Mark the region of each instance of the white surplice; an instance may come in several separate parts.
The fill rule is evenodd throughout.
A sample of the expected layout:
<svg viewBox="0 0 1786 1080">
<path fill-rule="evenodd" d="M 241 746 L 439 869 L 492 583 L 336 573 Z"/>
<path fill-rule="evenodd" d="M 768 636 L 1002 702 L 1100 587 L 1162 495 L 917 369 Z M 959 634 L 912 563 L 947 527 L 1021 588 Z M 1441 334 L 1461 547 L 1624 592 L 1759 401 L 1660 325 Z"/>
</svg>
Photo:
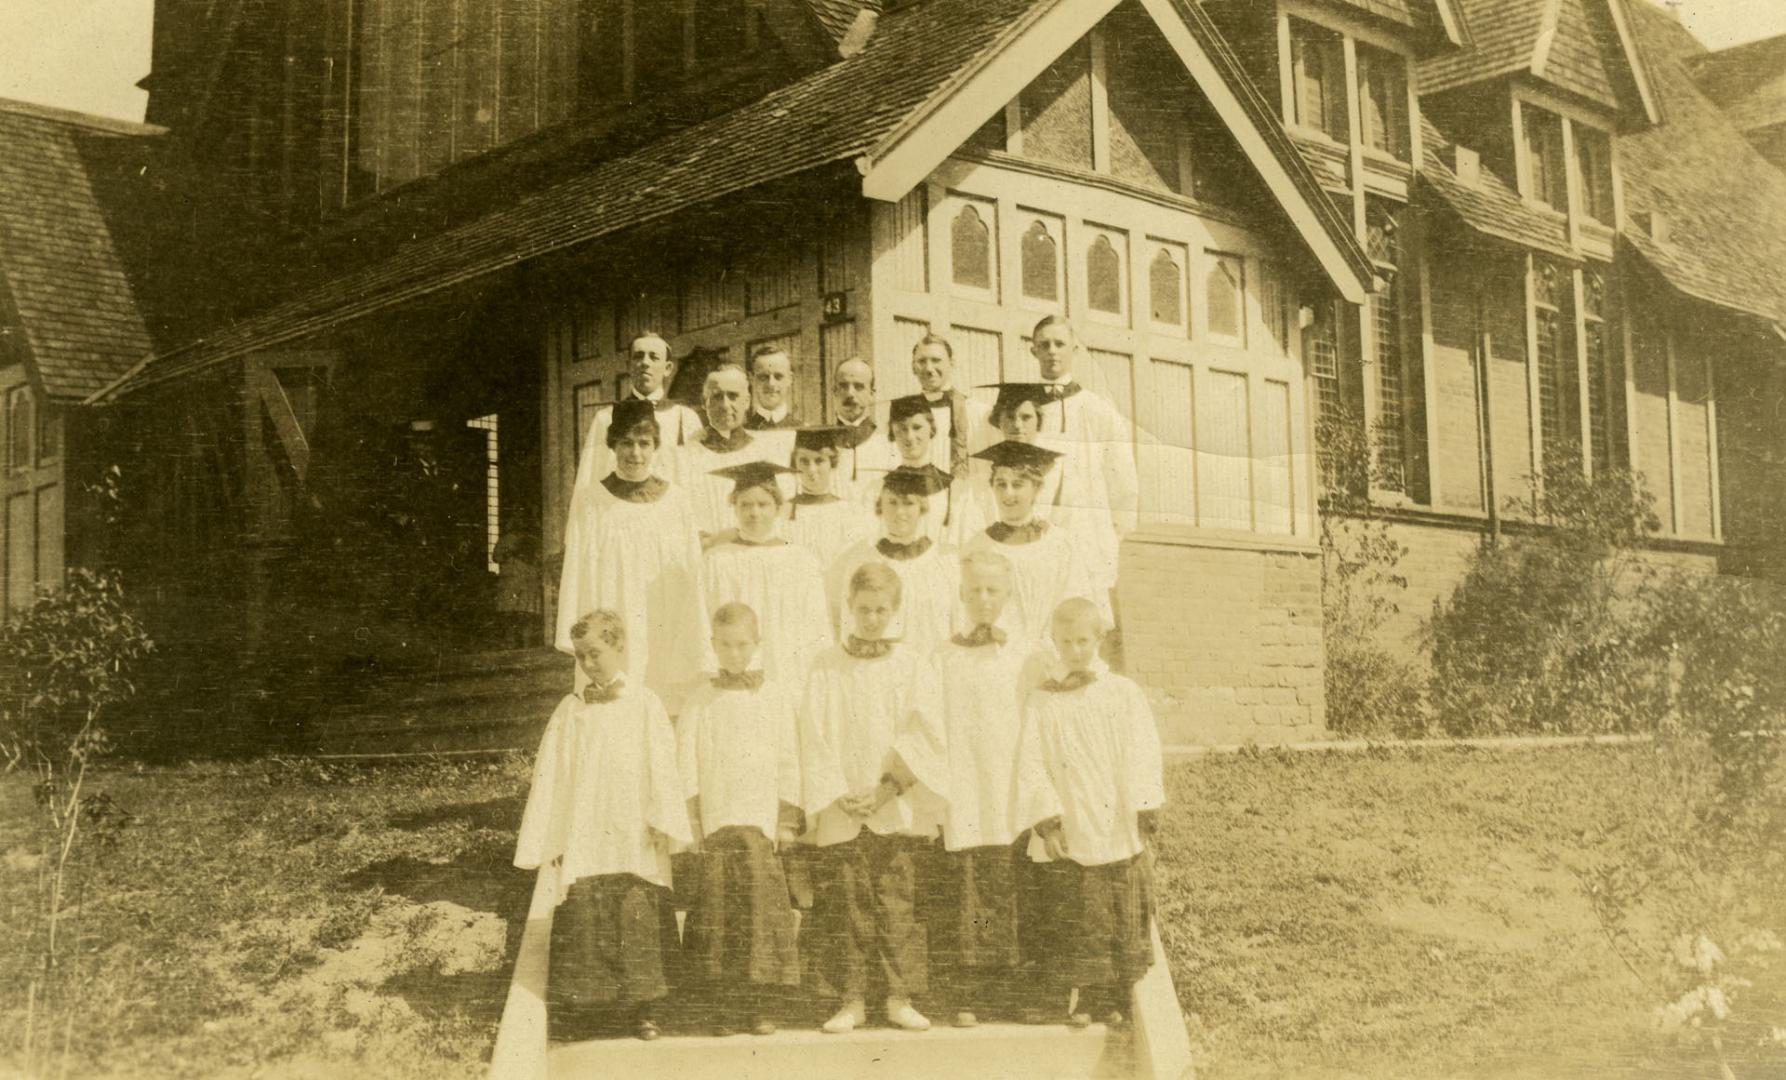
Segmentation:
<svg viewBox="0 0 1786 1080">
<path fill-rule="evenodd" d="M 567 520 L 555 639 L 558 650 L 573 653 L 569 630 L 580 617 L 597 608 L 610 609 L 622 617 L 627 631 L 627 670 L 634 683 L 652 689 L 673 712 L 690 686 L 701 676 L 708 630 L 700 592 L 701 555 L 693 516 L 684 492 L 673 483 L 653 502 L 635 502 L 617 497 L 599 482 L 583 502 L 581 514 Z M 585 683 L 579 667 L 575 686 Z"/>
<path fill-rule="evenodd" d="M 841 642 L 851 631 L 852 619 L 848 609 L 848 583 L 855 570 L 866 563 L 880 563 L 892 568 L 902 582 L 901 606 L 890 621 L 886 634 L 901 641 L 907 649 L 924 658 L 949 637 L 959 594 L 959 558 L 952 548 L 932 542 L 923 554 L 909 559 L 890 557 L 881 552 L 879 541 L 864 539 L 848 546 L 831 564 L 825 579 L 827 600 L 837 638 Z"/>
<path fill-rule="evenodd" d="M 962 555 L 988 550 L 1004 556 L 1012 565 L 1012 594 L 1001 622 L 1013 632 L 1038 642 L 1049 642 L 1053 611 L 1063 600 L 1078 596 L 1094 602 L 1107 625 L 1110 619 L 1108 591 L 1094 579 L 1087 567 L 1081 550 L 1065 531 L 1050 524 L 1040 538 L 1027 543 L 1004 543 L 993 539 L 989 531 L 983 531 L 969 542 Z"/>
<path fill-rule="evenodd" d="M 918 788 L 890 800 L 866 820 L 855 818 L 834 804 L 841 796 L 867 793 L 876 788 L 894 760 L 893 745 L 912 726 L 928 723 L 914 708 L 915 679 L 923 667 L 915 655 L 897 643 L 886 656 L 873 659 L 852 658 L 840 644 L 823 652 L 811 667 L 800 709 L 802 801 L 812 841 L 823 847 L 852 840 L 864 826 L 878 834 L 936 835 L 941 815 L 937 801 Z"/>
<path fill-rule="evenodd" d="M 780 803 L 801 804 L 797 696 L 779 683 L 766 680 L 757 690 L 717 689 L 709 683 L 691 693 L 677 722 L 678 751 L 685 797 L 699 797 L 699 821 L 691 822 L 703 838 L 727 826 L 757 827 L 771 842 L 777 838 Z"/>
<path fill-rule="evenodd" d="M 1132 530 L 1136 523 L 1138 484 L 1132 427 L 1111 402 L 1094 391 L 1084 388 L 1071 396 L 1041 405 L 1038 445 L 1062 453 L 1053 470 L 1057 478 L 1037 504 L 1038 515 L 1065 529 L 1082 549 L 1092 578 L 1102 589 L 1114 588 L 1117 579 L 1119 534 Z"/>
<path fill-rule="evenodd" d="M 748 605 L 757 617 L 761 641 L 758 656 L 767 678 L 798 687 L 813 659 L 833 642 L 823 588 L 823 572 L 816 558 L 807 550 L 780 540 L 764 545 L 725 542 L 707 550 L 703 561 L 703 594 L 706 612 L 716 612 L 723 604 L 736 601 Z M 717 667 L 710 655 L 706 667 Z"/>
<path fill-rule="evenodd" d="M 680 476 L 680 458 L 702 435 L 704 424 L 699 413 L 689 406 L 673 402 L 665 404 L 662 394 L 652 400 L 660 441 L 655 457 L 655 473 L 673 481 Z M 615 470 L 614 454 L 606 442 L 612 419 L 613 404 L 599 406 L 592 419 L 581 449 L 571 503 L 571 512 L 576 513 L 578 499 L 589 494 L 588 489 Z"/>
<path fill-rule="evenodd" d="M 568 694 L 554 711 L 542 739 L 518 836 L 514 865 L 533 870 L 562 859 L 558 872 L 558 902 L 576 880 L 599 875 L 631 874 L 666 888 L 671 885 L 670 855 L 692 841 L 676 756 L 675 736 L 661 701 L 645 687 L 623 685 L 617 701 L 591 704 Z"/>
<path fill-rule="evenodd" d="M 1061 812 L 1048 782 L 1019 784 L 1018 771 L 1024 706 L 1028 692 L 1044 678 L 1049 657 L 1020 637 L 1012 636 L 1005 643 L 965 646 L 950 641 L 936 650 L 926 671 L 921 672 L 915 705 L 930 723 L 907 727 L 895 747 L 918 781 L 948 805 L 943 818 L 944 847 L 951 851 L 1012 843 L 1026 829 Z"/>
<path fill-rule="evenodd" d="M 1103 865 L 1137 856 L 1144 850 L 1137 814 L 1164 806 L 1163 760 L 1157 727 L 1144 692 L 1132 680 L 1111 672 L 1101 661 L 1093 661 L 1094 682 L 1079 689 L 1059 693 L 1038 687 L 1027 696 L 1020 780 L 1026 785 L 1045 772 L 1058 800 L 1068 857 L 1083 866 Z M 1040 855 L 1040 845 L 1031 843 L 1032 858 Z"/>
<path fill-rule="evenodd" d="M 841 495 L 824 502 L 801 502 L 802 496 L 797 496 L 787 503 L 780 529 L 782 536 L 795 545 L 811 551 L 823 567 L 830 567 L 841 553 L 858 541 L 872 538 L 878 533 L 878 522 L 871 510 L 865 510 L 861 504 Z"/>
<path fill-rule="evenodd" d="M 765 461 L 787 466 L 791 456 L 794 433 L 790 430 L 743 431 L 748 437 L 738 449 L 715 451 L 698 438 L 690 443 L 679 457 L 677 464 L 678 475 L 668 478 L 682 484 L 691 499 L 697 529 L 715 536 L 737 526 L 731 503 L 735 482 L 712 474 L 716 470 L 755 461 Z M 785 476 L 781 482 L 785 496 L 792 490 Z"/>
</svg>

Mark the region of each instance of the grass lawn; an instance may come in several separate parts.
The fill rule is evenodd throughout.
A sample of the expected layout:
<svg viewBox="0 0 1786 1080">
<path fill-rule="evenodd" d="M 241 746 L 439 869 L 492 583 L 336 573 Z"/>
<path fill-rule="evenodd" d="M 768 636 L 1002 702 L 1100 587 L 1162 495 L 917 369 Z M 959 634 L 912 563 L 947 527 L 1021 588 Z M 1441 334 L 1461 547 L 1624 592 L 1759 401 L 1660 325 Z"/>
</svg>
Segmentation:
<svg viewBox="0 0 1786 1080">
<path fill-rule="evenodd" d="M 1614 955 L 1597 929 L 1576 880 L 1596 828 L 1634 805 L 1633 767 L 1644 749 L 1586 748 L 1548 751 L 1236 756 L 1173 765 L 1158 877 L 1161 925 L 1206 1080 L 1259 1077 L 1629 1077 L 1706 1075 L 1703 1064 L 1647 1030 L 1656 999 Z M 85 897 L 79 928 L 91 989 L 73 1034 L 73 1075 L 400 1076 L 439 1078 L 479 1075 L 494 1034 L 531 881 L 507 865 L 527 778 L 521 760 L 370 767 L 271 762 L 108 772 L 97 785 L 136 817 L 121 843 L 103 859 L 104 886 Z M 0 780 L 0 1073 L 22 1030 L 36 873 L 28 844 L 29 793 L 17 776 Z M 1752 989 L 1776 1021 L 1786 1015 L 1781 985 Z M 1773 923 L 1786 928 L 1786 898 Z"/>
</svg>

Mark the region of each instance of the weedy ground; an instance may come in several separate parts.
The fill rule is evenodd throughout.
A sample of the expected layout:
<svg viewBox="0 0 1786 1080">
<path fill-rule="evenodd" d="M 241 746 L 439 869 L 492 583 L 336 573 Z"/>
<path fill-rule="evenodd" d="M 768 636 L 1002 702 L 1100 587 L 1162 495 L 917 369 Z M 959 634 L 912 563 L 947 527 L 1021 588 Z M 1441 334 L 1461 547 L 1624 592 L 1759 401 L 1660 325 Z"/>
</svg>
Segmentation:
<svg viewBox="0 0 1786 1080">
<path fill-rule="evenodd" d="M 1641 747 L 1504 752 L 1438 751 L 1209 757 L 1172 765 L 1157 877 L 1161 928 L 1205 1080 L 1284 1076 L 1545 1078 L 1707 1076 L 1704 1056 L 1651 1032 L 1649 1018 L 1660 998 L 1613 953 L 1585 901 L 1578 875 L 1599 855 L 1601 829 L 1640 801 Z M 529 773 L 525 759 L 367 766 L 285 761 L 110 770 L 96 784 L 135 817 L 115 849 L 99 855 L 75 921 L 84 991 L 69 1037 L 69 1076 L 452 1077 L 481 1075 L 496 1028 L 532 882 L 508 864 Z M 30 792 L 9 776 L 0 785 L 0 1073 L 22 1030 L 31 959 L 30 918 L 38 869 L 30 843 Z M 1755 987 L 1737 1010 L 1786 1017 L 1786 971 Z"/>
</svg>

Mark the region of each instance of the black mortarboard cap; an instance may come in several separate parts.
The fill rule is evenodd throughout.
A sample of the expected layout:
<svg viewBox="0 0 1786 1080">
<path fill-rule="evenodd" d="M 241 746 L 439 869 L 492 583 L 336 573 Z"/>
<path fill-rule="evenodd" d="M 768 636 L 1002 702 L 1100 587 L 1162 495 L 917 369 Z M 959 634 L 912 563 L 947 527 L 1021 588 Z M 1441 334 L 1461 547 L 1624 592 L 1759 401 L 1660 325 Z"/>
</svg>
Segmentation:
<svg viewBox="0 0 1786 1080">
<path fill-rule="evenodd" d="M 934 405 L 920 393 L 892 399 L 889 406 L 889 425 L 916 415 L 931 415 Z"/>
<path fill-rule="evenodd" d="M 921 467 L 901 466 L 888 472 L 883 482 L 884 490 L 893 494 L 930 496 L 946 490 L 949 486 L 952 478 L 950 474 L 933 465 L 926 465 Z"/>
<path fill-rule="evenodd" d="M 830 425 L 796 428 L 794 448 L 809 450 L 838 449 L 844 436 L 849 430 L 841 426 Z"/>
<path fill-rule="evenodd" d="M 1058 452 L 1029 443 L 1013 440 L 1005 440 L 994 444 L 972 455 L 975 458 L 988 461 L 995 467 L 1033 468 L 1045 471 L 1062 455 Z"/>
<path fill-rule="evenodd" d="M 791 468 L 771 462 L 761 461 L 752 461 L 711 471 L 712 475 L 732 480 L 738 489 L 774 483 L 779 475 L 795 472 Z"/>
<path fill-rule="evenodd" d="M 609 429 L 617 435 L 631 431 L 638 424 L 649 421 L 655 425 L 655 411 L 653 402 L 641 399 L 627 398 L 616 401 L 612 406 Z"/>
</svg>

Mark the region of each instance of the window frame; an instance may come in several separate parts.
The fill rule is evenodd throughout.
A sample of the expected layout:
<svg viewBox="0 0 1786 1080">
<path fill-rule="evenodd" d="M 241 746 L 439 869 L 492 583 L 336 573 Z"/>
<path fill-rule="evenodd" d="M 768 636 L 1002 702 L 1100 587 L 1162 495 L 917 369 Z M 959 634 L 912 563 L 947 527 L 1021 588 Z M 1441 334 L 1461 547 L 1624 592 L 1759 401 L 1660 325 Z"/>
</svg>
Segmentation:
<svg viewBox="0 0 1786 1080">
<path fill-rule="evenodd" d="M 1521 101 L 1519 137 L 1523 149 L 1524 165 L 1521 176 L 1522 196 L 1529 203 L 1544 207 L 1564 215 L 1570 214 L 1568 170 L 1571 166 L 1566 153 L 1563 128 L 1568 119 L 1554 110 L 1530 101 Z"/>
<path fill-rule="evenodd" d="M 1408 61 L 1404 55 L 1363 41 L 1355 41 L 1360 135 L 1359 141 L 1366 153 L 1377 154 L 1404 164 L 1411 163 L 1412 133 L 1410 113 Z M 1384 104 L 1381 119 L 1374 116 L 1370 106 L 1380 93 Z M 1377 85 L 1385 79 L 1390 83 L 1386 86 Z"/>
<path fill-rule="evenodd" d="M 5 400 L 5 471 L 10 474 L 26 472 L 35 466 L 37 450 L 37 403 L 29 385 L 21 384 L 8 389 Z M 23 413 L 23 422 L 19 419 Z"/>
<path fill-rule="evenodd" d="M 1286 118 L 1288 125 L 1297 130 L 1340 145 L 1349 145 L 1352 137 L 1350 119 L 1349 88 L 1345 60 L 1346 33 L 1309 19 L 1299 13 L 1288 16 L 1289 55 L 1285 58 L 1290 74 L 1292 115 Z M 1307 61 L 1312 56 L 1320 59 L 1319 83 L 1321 116 L 1311 123 L 1307 113 L 1307 89 L 1310 85 Z"/>
</svg>

